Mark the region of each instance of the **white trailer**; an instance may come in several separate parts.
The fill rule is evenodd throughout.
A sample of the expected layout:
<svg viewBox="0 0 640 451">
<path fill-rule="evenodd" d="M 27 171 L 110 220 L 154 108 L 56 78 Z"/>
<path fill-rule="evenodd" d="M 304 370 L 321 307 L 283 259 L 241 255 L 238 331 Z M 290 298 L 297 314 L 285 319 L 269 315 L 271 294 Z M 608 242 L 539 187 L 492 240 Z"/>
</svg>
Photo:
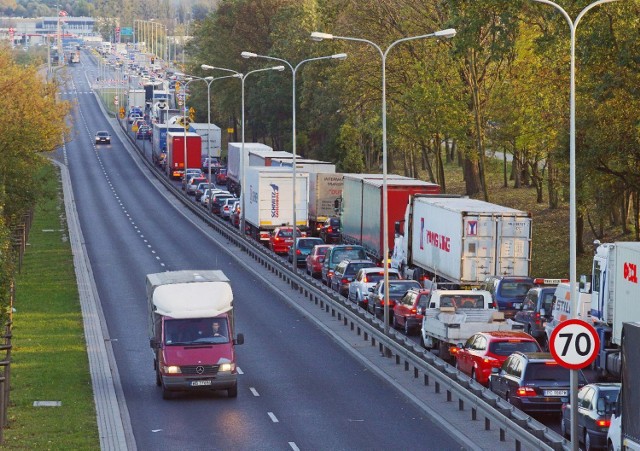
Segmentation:
<svg viewBox="0 0 640 451">
<path fill-rule="evenodd" d="M 623 322 L 640 322 L 640 288 L 638 268 L 640 267 L 640 242 L 615 242 L 617 243 L 599 244 L 593 259 L 591 290 L 591 316 L 600 337 L 601 347 L 595 362 L 595 366 L 600 372 L 602 376 L 620 377 L 621 360 L 620 347 Z"/>
<path fill-rule="evenodd" d="M 403 235 L 398 224 L 391 267 L 398 268 L 405 277 L 420 279 L 423 275 L 460 286 L 479 286 L 488 275 L 506 275 L 529 276 L 532 247 L 531 215 L 525 212 L 478 200 L 460 197 L 430 196 L 417 195 L 410 199 L 405 216 Z"/>
<path fill-rule="evenodd" d="M 344 178 L 343 174 L 331 172 L 329 173 L 322 172 L 318 173 L 309 172 L 309 228 L 316 233 L 326 220 L 330 217 L 338 215 L 338 210 L 335 205 L 340 202 L 343 192 Z"/>
<path fill-rule="evenodd" d="M 236 142 L 228 142 L 227 167 L 228 189 L 238 195 L 240 194 L 241 176 L 241 152 L 243 144 Z M 249 167 L 249 154 L 253 152 L 273 152 L 273 150 L 270 146 L 261 143 L 245 142 L 244 145 L 245 156 L 244 163 L 245 167 Z"/>
<path fill-rule="evenodd" d="M 271 231 L 280 226 L 293 226 L 293 174 L 291 168 L 267 167 L 247 167 L 245 176 L 247 188 L 242 195 L 246 195 L 244 202 L 244 209 L 245 221 L 249 227 L 251 236 L 255 239 L 267 244 Z M 308 173 L 296 173 L 296 225 L 302 229 L 306 229 L 308 222 Z"/>
<path fill-rule="evenodd" d="M 191 122 L 189 125 L 191 131 L 199 134 L 202 138 L 202 157 L 210 156 L 219 158 L 221 154 L 221 128 L 214 124 L 202 123 L 197 123 Z"/>
</svg>

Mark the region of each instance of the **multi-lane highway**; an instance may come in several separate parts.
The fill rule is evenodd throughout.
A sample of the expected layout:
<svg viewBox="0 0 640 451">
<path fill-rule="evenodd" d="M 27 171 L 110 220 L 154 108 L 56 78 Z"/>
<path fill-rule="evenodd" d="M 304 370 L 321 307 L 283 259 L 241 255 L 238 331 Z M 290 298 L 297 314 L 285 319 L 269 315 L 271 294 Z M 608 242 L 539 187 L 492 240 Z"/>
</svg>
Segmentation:
<svg viewBox="0 0 640 451">
<path fill-rule="evenodd" d="M 63 84 L 61 96 L 77 102 L 73 114 L 73 135 L 59 157 L 69 168 L 80 222 L 114 354 L 136 444 L 140 449 L 459 449 L 461 445 L 456 432 L 441 427 L 385 381 L 377 376 L 321 330 L 312 320 L 289 307 L 282 297 L 287 295 L 255 275 L 262 270 L 259 266 L 249 270 L 235 259 L 227 244 L 178 203 L 158 184 L 121 139 L 111 120 L 104 116 L 90 85 L 98 75 L 98 68 L 87 58 L 79 65 L 68 68 L 69 79 Z M 222 269 L 231 280 L 236 302 L 237 329 L 245 335 L 247 343 L 237 348 L 240 372 L 238 399 L 228 399 L 224 393 L 201 396 L 184 396 L 164 401 L 155 380 L 147 330 L 147 313 L 144 281 L 146 273 L 188 269 Z M 96 130 L 109 130 L 113 136 L 111 145 L 94 145 Z"/>
</svg>

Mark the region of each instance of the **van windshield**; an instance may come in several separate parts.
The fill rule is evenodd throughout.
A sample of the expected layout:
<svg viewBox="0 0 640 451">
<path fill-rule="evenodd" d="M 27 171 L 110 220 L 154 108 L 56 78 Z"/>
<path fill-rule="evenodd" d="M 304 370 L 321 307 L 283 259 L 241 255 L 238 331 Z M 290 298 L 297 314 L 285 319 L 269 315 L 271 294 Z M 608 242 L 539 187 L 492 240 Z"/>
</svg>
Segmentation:
<svg viewBox="0 0 640 451">
<path fill-rule="evenodd" d="M 164 343 L 169 346 L 179 346 L 205 344 L 220 344 L 229 342 L 228 326 L 226 317 L 218 317 L 216 318 L 200 318 L 178 319 L 166 319 L 164 322 Z"/>
</svg>

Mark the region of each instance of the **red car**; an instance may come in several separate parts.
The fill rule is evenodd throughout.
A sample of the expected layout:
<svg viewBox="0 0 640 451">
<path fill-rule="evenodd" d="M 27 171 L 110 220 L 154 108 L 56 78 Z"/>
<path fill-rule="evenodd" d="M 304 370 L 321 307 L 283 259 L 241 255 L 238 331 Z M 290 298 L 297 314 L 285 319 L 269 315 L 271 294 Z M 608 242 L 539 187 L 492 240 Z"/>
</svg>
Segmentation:
<svg viewBox="0 0 640 451">
<path fill-rule="evenodd" d="M 279 227 L 274 230 L 269 239 L 269 249 L 278 254 L 286 254 L 289 252 L 289 248 L 293 245 L 293 227 Z M 305 236 L 298 228 L 296 234 L 298 237 Z"/>
<path fill-rule="evenodd" d="M 420 290 L 409 290 L 402 299 L 395 303 L 393 310 L 393 327 L 397 329 L 403 328 L 406 335 L 419 331 L 422 325 L 424 309 L 426 308 L 428 297 L 430 290 L 422 289 Z"/>
<path fill-rule="evenodd" d="M 318 245 L 314 246 L 310 254 L 306 258 L 306 273 L 316 278 L 320 278 L 322 271 L 322 265 L 325 256 L 327 252 L 331 245 L 324 244 L 326 245 Z"/>
<path fill-rule="evenodd" d="M 506 359 L 516 351 L 527 353 L 532 352 L 540 352 L 541 350 L 537 340 L 527 333 L 515 331 L 497 331 L 495 332 L 483 332 L 477 333 L 467 340 L 465 345 L 450 349 L 456 360 L 456 368 L 481 384 L 488 386 L 492 368 L 500 368 Z"/>
<path fill-rule="evenodd" d="M 226 185 L 227 183 L 227 170 L 226 168 L 222 168 L 220 169 L 219 169 L 216 175 L 216 184 L 221 185 Z"/>
</svg>

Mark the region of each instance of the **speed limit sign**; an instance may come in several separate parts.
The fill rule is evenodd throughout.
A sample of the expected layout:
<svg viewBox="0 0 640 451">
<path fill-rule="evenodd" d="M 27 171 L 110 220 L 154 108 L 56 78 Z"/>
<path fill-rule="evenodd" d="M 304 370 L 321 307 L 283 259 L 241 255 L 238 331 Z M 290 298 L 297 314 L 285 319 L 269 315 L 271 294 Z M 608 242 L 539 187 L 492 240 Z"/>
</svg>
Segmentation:
<svg viewBox="0 0 640 451">
<path fill-rule="evenodd" d="M 585 368 L 591 364 L 597 356 L 600 345 L 599 338 L 595 329 L 588 323 L 584 321 L 576 319 L 571 319 L 562 322 L 554 329 L 549 342 L 550 351 L 557 363 L 566 368 L 574 370 Z"/>
</svg>

